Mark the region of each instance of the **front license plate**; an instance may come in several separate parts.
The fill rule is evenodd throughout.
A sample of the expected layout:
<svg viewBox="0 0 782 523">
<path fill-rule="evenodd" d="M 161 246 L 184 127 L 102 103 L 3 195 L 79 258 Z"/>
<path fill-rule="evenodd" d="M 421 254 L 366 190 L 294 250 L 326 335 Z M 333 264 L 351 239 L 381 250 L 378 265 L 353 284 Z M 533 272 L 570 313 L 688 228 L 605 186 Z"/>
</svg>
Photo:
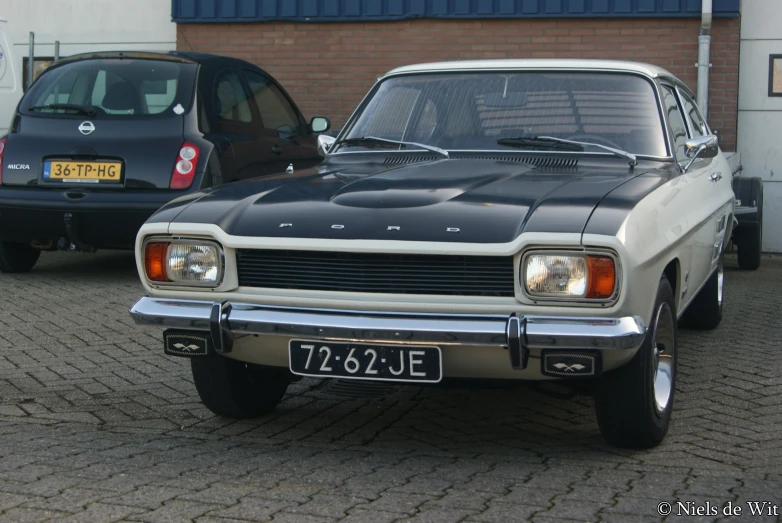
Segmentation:
<svg viewBox="0 0 782 523">
<path fill-rule="evenodd" d="M 289 353 L 290 369 L 294 374 L 316 377 L 330 377 L 365 380 L 436 383 L 442 380 L 442 366 L 441 351 L 439 347 L 382 345 L 304 340 L 291 340 L 289 344 Z"/>
<path fill-rule="evenodd" d="M 96 183 L 119 183 L 121 180 L 121 173 L 122 163 L 118 161 L 86 161 L 82 162 L 72 161 L 45 161 L 43 168 L 43 181 L 77 182 Z"/>
</svg>

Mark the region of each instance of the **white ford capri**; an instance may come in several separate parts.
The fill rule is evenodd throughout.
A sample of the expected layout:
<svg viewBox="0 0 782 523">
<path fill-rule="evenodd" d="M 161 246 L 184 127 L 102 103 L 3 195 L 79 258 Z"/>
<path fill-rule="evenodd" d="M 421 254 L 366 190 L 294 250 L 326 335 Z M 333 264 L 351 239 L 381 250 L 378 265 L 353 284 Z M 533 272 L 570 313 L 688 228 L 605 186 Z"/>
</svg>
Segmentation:
<svg viewBox="0 0 782 523">
<path fill-rule="evenodd" d="M 688 87 L 663 69 L 639 63 L 575 60 L 512 60 L 423 64 L 392 70 L 376 83 L 336 138 L 320 137 L 324 158 L 318 166 L 298 169 L 294 162 L 285 172 L 204 190 L 172 202 L 149 219 L 138 234 L 136 252 L 139 272 L 147 292 L 130 311 L 137 324 L 164 328 L 164 353 L 191 358 L 194 382 L 205 405 L 219 415 L 242 418 L 269 412 L 279 403 L 289 383 L 300 376 L 428 384 L 451 378 L 555 380 L 594 392 L 599 429 L 610 444 L 646 448 L 661 443 L 669 427 L 676 381 L 677 325 L 713 330 L 720 323 L 723 304 L 723 249 L 731 234 L 734 201 L 730 170 Z"/>
</svg>

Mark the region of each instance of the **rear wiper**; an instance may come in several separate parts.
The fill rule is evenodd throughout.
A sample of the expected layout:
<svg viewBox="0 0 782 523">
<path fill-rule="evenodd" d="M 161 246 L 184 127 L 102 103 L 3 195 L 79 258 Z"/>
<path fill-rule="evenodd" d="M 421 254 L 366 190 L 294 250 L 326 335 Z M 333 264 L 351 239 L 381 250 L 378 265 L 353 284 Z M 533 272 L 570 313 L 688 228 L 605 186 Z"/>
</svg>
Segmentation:
<svg viewBox="0 0 782 523">
<path fill-rule="evenodd" d="M 332 147 L 342 144 L 347 145 L 359 145 L 380 144 L 389 144 L 407 146 L 414 146 L 440 154 L 449 159 L 449 154 L 446 150 L 433 146 L 414 142 L 400 141 L 370 136 L 365 137 L 351 138 L 341 140 L 335 143 Z"/>
<path fill-rule="evenodd" d="M 549 148 L 553 149 L 555 144 L 562 150 L 583 151 L 585 146 L 593 146 L 610 152 L 616 156 L 627 160 L 631 168 L 637 166 L 637 157 L 633 154 L 626 151 L 607 146 L 602 144 L 569 140 L 560 138 L 545 136 L 537 136 L 533 137 L 526 137 L 501 139 L 496 142 L 501 145 L 518 146 L 537 146 L 546 147 L 542 144 L 548 144 Z M 572 147 L 568 150 L 564 147 Z"/>
<path fill-rule="evenodd" d="M 31 111 L 54 110 L 72 110 L 88 116 L 94 116 L 96 112 L 95 108 L 90 105 L 86 105 L 63 103 L 53 103 L 37 106 L 33 106 L 27 109 Z"/>
</svg>

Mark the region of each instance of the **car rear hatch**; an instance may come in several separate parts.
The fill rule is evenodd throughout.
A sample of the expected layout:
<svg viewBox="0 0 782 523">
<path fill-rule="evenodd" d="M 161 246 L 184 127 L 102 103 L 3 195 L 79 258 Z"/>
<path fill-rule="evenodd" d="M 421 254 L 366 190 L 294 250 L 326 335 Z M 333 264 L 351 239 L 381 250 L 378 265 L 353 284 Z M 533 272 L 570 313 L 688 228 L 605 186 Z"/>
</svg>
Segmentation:
<svg viewBox="0 0 782 523">
<path fill-rule="evenodd" d="M 3 160 L 2 184 L 12 186 L 78 187 L 87 190 L 128 189 L 168 189 L 178 152 L 183 144 L 184 118 L 192 106 L 197 64 L 166 59 L 124 58 L 91 58 L 63 64 L 45 72 L 25 95 L 20 103 L 17 120 L 7 139 Z"/>
</svg>

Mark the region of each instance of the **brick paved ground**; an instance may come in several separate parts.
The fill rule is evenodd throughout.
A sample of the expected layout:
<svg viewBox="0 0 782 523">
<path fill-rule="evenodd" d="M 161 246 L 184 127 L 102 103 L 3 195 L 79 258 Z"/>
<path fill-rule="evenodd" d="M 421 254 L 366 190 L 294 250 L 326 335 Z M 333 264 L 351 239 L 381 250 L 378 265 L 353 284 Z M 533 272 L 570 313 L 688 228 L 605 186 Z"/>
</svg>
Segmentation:
<svg viewBox="0 0 782 523">
<path fill-rule="evenodd" d="M 368 387 L 358 390 L 333 382 L 302 381 L 293 386 L 275 414 L 253 421 L 231 421 L 214 417 L 198 402 L 186 360 L 163 357 L 158 333 L 136 329 L 126 311 L 142 292 L 129 253 L 104 253 L 97 255 L 46 254 L 33 274 L 0 276 L 0 521 L 233 521 L 473 521 L 658 521 L 658 502 L 680 500 L 721 505 L 731 500 L 747 513 L 746 501 L 769 501 L 782 506 L 782 340 L 778 298 L 782 293 L 782 258 L 766 258 L 759 272 L 742 272 L 728 259 L 725 319 L 717 331 L 705 334 L 681 331 L 679 381 L 672 429 L 662 447 L 638 453 L 604 446 L 597 431 L 590 398 L 554 399 L 526 387 L 499 389 Z M 725 521 L 782 521 L 778 516 L 734 518 Z M 713 521 L 713 516 L 678 520 Z"/>
</svg>

